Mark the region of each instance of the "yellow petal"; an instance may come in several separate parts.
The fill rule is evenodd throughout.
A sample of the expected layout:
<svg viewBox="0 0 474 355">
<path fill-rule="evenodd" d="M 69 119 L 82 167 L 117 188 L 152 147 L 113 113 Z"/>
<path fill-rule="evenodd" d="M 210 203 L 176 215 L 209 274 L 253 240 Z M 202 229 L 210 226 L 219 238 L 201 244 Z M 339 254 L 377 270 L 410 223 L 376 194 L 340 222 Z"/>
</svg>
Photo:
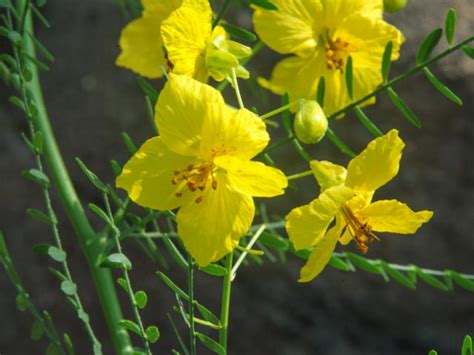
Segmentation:
<svg viewBox="0 0 474 355">
<path fill-rule="evenodd" d="M 310 162 L 310 167 L 322 191 L 326 189 L 333 186 L 343 184 L 345 181 L 347 173 L 346 169 L 340 165 L 334 164 L 328 161 L 319 161 L 315 160 Z"/>
<path fill-rule="evenodd" d="M 203 127 L 201 151 L 201 156 L 205 159 L 214 157 L 217 155 L 224 155 L 231 154 L 240 157 L 241 159 L 248 160 L 252 158 L 262 151 L 267 145 L 270 139 L 263 121 L 252 112 L 246 109 L 241 109 L 237 110 L 220 103 L 219 104 L 209 105 L 205 122 Z"/>
<path fill-rule="evenodd" d="M 158 78 L 164 75 L 162 68 L 167 68 L 167 62 L 163 48 L 163 43 L 161 38 L 160 27 L 162 21 L 168 17 L 172 10 L 170 7 L 167 11 L 152 11 L 149 15 L 141 17 L 129 23 L 122 31 L 119 42 L 121 52 L 116 61 L 116 65 L 127 68 L 143 76 L 151 78 Z"/>
<path fill-rule="evenodd" d="M 189 200 L 193 200 L 197 197 L 197 193 L 187 192 L 180 199 L 175 196 L 176 186 L 171 183 L 176 168 L 182 168 L 188 165 L 197 163 L 195 158 L 185 156 L 177 154 L 169 150 L 163 143 L 161 137 L 155 137 L 146 141 L 125 165 L 121 174 L 116 181 L 117 187 L 125 189 L 132 200 L 141 206 L 161 210 L 173 209 L 185 203 Z"/>
<path fill-rule="evenodd" d="M 284 190 L 287 186 L 287 178 L 281 171 L 275 168 L 269 167 L 260 162 L 246 161 L 234 156 L 225 155 L 217 157 L 214 161 L 217 166 L 225 170 L 229 184 L 232 188 L 241 193 L 257 197 L 270 197 L 283 194 Z"/>
<path fill-rule="evenodd" d="M 330 229 L 320 242 L 316 245 L 314 249 L 310 255 L 307 262 L 301 270 L 300 273 L 300 278 L 297 282 L 308 282 L 312 280 L 320 274 L 328 263 L 332 255 L 343 227 L 343 223 L 338 223 Z"/>
<path fill-rule="evenodd" d="M 354 14 L 360 14 L 372 19 L 381 19 L 383 12 L 383 0 L 320 0 L 323 8 L 323 11 L 319 19 L 326 28 L 333 29 L 337 27 L 342 23 L 346 21 L 346 18 Z"/>
<path fill-rule="evenodd" d="M 218 260 L 233 250 L 237 246 L 239 239 L 248 231 L 254 216 L 254 203 L 251 197 L 234 191 L 228 184 L 223 174 L 217 174 L 217 190 L 209 189 L 200 203 L 191 202 L 181 207 L 177 216 L 178 232 L 187 250 L 201 267 Z"/>
<path fill-rule="evenodd" d="M 320 78 L 325 72 L 325 57 L 322 51 L 318 48 L 314 55 L 305 58 L 295 57 L 286 58 L 277 63 L 274 69 L 270 80 L 259 78 L 259 84 L 264 87 L 270 90 L 276 94 L 281 95 L 288 91 L 291 101 L 295 101 L 299 99 L 314 99 L 316 95 L 317 87 Z M 295 105 L 293 111 L 296 111 L 298 105 Z"/>
<path fill-rule="evenodd" d="M 170 74 L 169 79 L 160 94 L 155 110 L 155 120 L 161 135 L 162 140 L 167 147 L 177 153 L 185 155 L 199 155 L 203 123 L 206 118 L 209 107 L 215 105 L 219 107 L 225 105 L 222 96 L 216 89 L 185 76 Z"/>
<path fill-rule="evenodd" d="M 297 0 L 273 0 L 272 2 L 278 7 L 278 11 L 271 11 L 260 8 L 256 8 L 253 19 L 256 32 L 259 36 L 269 47 L 282 54 L 293 53 L 302 53 L 315 50 L 317 37 L 314 34 L 315 21 L 321 13 L 321 5 L 319 1 Z"/>
<path fill-rule="evenodd" d="M 381 200 L 371 204 L 364 209 L 360 211 L 358 215 L 364 218 L 374 231 L 379 232 L 387 232 L 403 234 L 414 234 L 422 224 L 428 222 L 434 213 L 426 210 L 417 212 L 412 211 L 407 205 L 396 200 Z"/>
<path fill-rule="evenodd" d="M 183 1 L 181 0 L 168 0 L 164 1 L 156 0 L 142 0 L 143 12 L 146 15 L 152 12 L 167 12 L 169 16 L 169 14 L 176 9 L 181 5 Z"/>
<path fill-rule="evenodd" d="M 211 38 L 212 26 L 212 12 L 208 0 L 194 0 L 192 1 L 184 1 L 183 5 L 175 11 L 162 23 L 161 30 L 163 41 L 167 50 L 169 59 L 173 65 L 173 73 L 190 76 L 200 81 L 205 82 L 208 76 L 205 60 L 205 55 L 208 44 Z"/>
<path fill-rule="evenodd" d="M 353 196 L 352 190 L 341 185 L 331 187 L 326 190 L 316 199 L 307 205 L 293 209 L 286 217 L 286 229 L 290 239 L 293 243 L 296 250 L 304 249 L 312 246 L 316 244 L 322 239 L 325 234 L 327 229 L 340 209 L 343 204 Z"/>
<path fill-rule="evenodd" d="M 385 184 L 397 175 L 402 151 L 405 145 L 403 141 L 399 138 L 397 130 L 391 130 L 385 135 L 371 141 L 365 149 L 357 156 L 351 160 L 348 166 L 347 173 L 346 186 L 351 188 L 360 193 L 369 193 L 374 191 Z"/>
</svg>

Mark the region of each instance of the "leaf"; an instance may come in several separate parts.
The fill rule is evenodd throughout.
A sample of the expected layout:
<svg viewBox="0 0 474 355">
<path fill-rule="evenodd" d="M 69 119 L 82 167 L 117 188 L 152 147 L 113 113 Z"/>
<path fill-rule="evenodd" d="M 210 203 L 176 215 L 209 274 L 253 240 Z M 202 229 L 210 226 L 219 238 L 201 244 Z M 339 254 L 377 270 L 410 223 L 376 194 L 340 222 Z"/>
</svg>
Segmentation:
<svg viewBox="0 0 474 355">
<path fill-rule="evenodd" d="M 278 7 L 274 4 L 268 0 L 249 0 L 250 3 L 267 10 L 278 10 Z"/>
<path fill-rule="evenodd" d="M 51 27 L 48 21 L 47 20 L 37 8 L 30 2 L 30 8 L 38 19 L 46 28 L 50 28 Z"/>
<path fill-rule="evenodd" d="M 50 342 L 46 350 L 46 355 L 61 355 L 61 353 L 56 344 Z"/>
<path fill-rule="evenodd" d="M 98 206 L 92 203 L 91 203 L 87 206 L 95 213 L 108 224 L 108 225 L 113 226 L 113 224 L 112 222 L 109 218 L 106 212 L 104 211 Z"/>
<path fill-rule="evenodd" d="M 123 278 L 119 278 L 118 277 L 117 282 L 127 294 L 131 292 L 131 291 L 126 280 Z"/>
<path fill-rule="evenodd" d="M 288 240 L 281 237 L 277 235 L 270 233 L 265 232 L 260 236 L 259 241 L 265 245 L 279 250 L 286 251 L 288 250 L 290 246 L 290 242 Z"/>
<path fill-rule="evenodd" d="M 421 129 L 421 122 L 413 112 L 404 102 L 398 95 L 390 86 L 387 90 L 388 94 L 392 101 L 397 107 L 406 119 L 416 127 Z"/>
<path fill-rule="evenodd" d="M 52 218 L 44 213 L 36 209 L 32 208 L 28 208 L 26 211 L 27 214 L 36 219 L 40 221 L 48 224 L 53 225 L 57 224 L 57 221 L 55 216 Z"/>
<path fill-rule="evenodd" d="M 49 269 L 54 275 L 55 276 L 62 282 L 63 281 L 67 281 L 68 279 L 69 278 L 60 271 L 54 268 L 50 267 Z"/>
<path fill-rule="evenodd" d="M 42 54 L 44 58 L 51 62 L 54 62 L 54 57 L 46 48 L 35 36 L 30 33 L 28 33 L 28 35 L 31 39 L 40 53 Z"/>
<path fill-rule="evenodd" d="M 382 273 L 381 267 L 371 262 L 364 258 L 352 253 L 346 253 L 346 256 L 349 261 L 356 267 L 368 272 L 381 275 L 380 274 Z"/>
<path fill-rule="evenodd" d="M 423 41 L 419 49 L 416 57 L 416 61 L 417 65 L 420 65 L 426 61 L 429 57 L 433 50 L 439 42 L 441 38 L 443 31 L 441 28 L 437 28 L 428 35 Z"/>
<path fill-rule="evenodd" d="M 448 12 L 445 19 L 445 31 L 446 39 L 449 45 L 451 46 L 453 41 L 456 27 L 457 17 L 455 9 L 451 8 Z"/>
<path fill-rule="evenodd" d="M 219 318 L 215 315 L 207 308 L 201 304 L 196 301 L 195 302 L 196 306 L 198 310 L 198 311 L 205 320 L 214 324 L 221 326 L 221 323 Z"/>
<path fill-rule="evenodd" d="M 427 355 L 438 355 L 437 351 L 433 350 L 430 350 L 429 354 Z"/>
<path fill-rule="evenodd" d="M 391 64 L 391 59 L 393 46 L 393 42 L 389 41 L 386 46 L 383 54 L 382 61 L 382 67 L 381 67 L 383 82 L 387 82 L 390 70 Z"/>
<path fill-rule="evenodd" d="M 415 266 L 414 268 L 415 268 L 416 275 L 420 278 L 427 284 L 443 291 L 449 291 L 449 290 L 448 286 L 433 276 L 430 275 L 426 273 L 421 269 Z"/>
<path fill-rule="evenodd" d="M 46 5 L 47 1 L 48 0 L 36 0 L 36 3 L 38 7 L 42 7 Z"/>
<path fill-rule="evenodd" d="M 66 295 L 71 296 L 75 295 L 77 291 L 77 287 L 75 283 L 69 280 L 68 280 L 61 282 L 61 289 Z"/>
<path fill-rule="evenodd" d="M 331 128 L 328 127 L 326 134 L 333 144 L 335 144 L 341 151 L 342 152 L 352 158 L 356 156 L 356 154 L 333 132 Z"/>
<path fill-rule="evenodd" d="M 117 176 L 116 177 L 120 175 L 122 171 L 122 168 L 118 162 L 114 160 L 111 160 L 110 163 L 115 176 Z"/>
<path fill-rule="evenodd" d="M 28 308 L 28 302 L 29 304 L 27 297 L 22 293 L 21 293 L 17 295 L 16 299 L 16 303 L 17 309 L 21 312 L 23 312 L 27 310 Z"/>
<path fill-rule="evenodd" d="M 350 271 L 354 269 L 348 264 L 341 259 L 333 255 L 330 260 L 329 263 L 331 266 L 337 269 L 344 271 Z"/>
<path fill-rule="evenodd" d="M 46 243 L 40 243 L 33 246 L 32 249 L 35 253 L 42 254 L 48 254 L 48 252 L 49 248 L 54 247 L 50 244 Z"/>
<path fill-rule="evenodd" d="M 189 296 L 171 280 L 166 275 L 159 271 L 157 271 L 157 274 L 173 292 L 178 296 L 186 300 L 190 299 L 189 298 Z"/>
<path fill-rule="evenodd" d="M 143 291 L 137 291 L 134 295 L 135 304 L 136 304 L 139 309 L 143 309 L 145 308 L 147 304 L 148 298 L 147 294 Z"/>
<path fill-rule="evenodd" d="M 282 117 L 282 121 L 285 127 L 288 132 L 291 132 L 292 128 L 292 124 L 290 115 L 290 111 L 287 109 L 281 113 Z M 283 106 L 285 106 L 289 104 L 289 94 L 286 92 L 282 95 L 281 104 Z"/>
<path fill-rule="evenodd" d="M 119 325 L 128 330 L 140 336 L 141 336 L 141 331 L 139 326 L 134 322 L 129 320 L 123 319 L 119 321 Z"/>
<path fill-rule="evenodd" d="M 141 77 L 137 76 L 136 79 L 140 87 L 143 92 L 151 101 L 154 105 L 158 99 L 159 94 L 157 90 L 149 84 L 146 80 Z"/>
<path fill-rule="evenodd" d="M 474 59 L 474 48 L 470 47 L 466 45 L 462 46 L 463 51 L 470 59 Z"/>
<path fill-rule="evenodd" d="M 105 193 L 109 192 L 105 184 L 98 178 L 96 174 L 89 170 L 85 164 L 77 157 L 75 159 L 77 163 L 82 171 L 93 185 L 98 189 Z"/>
<path fill-rule="evenodd" d="M 100 265 L 100 267 L 114 268 L 126 270 L 130 270 L 132 269 L 132 265 L 128 257 L 121 253 L 115 253 L 108 256 L 104 259 Z"/>
<path fill-rule="evenodd" d="M 353 69 L 352 58 L 350 55 L 347 59 L 345 71 L 345 78 L 347 91 L 350 99 L 353 100 Z"/>
<path fill-rule="evenodd" d="M 64 344 L 66 348 L 67 354 L 70 355 L 74 355 L 74 349 L 72 341 L 70 337 L 67 333 L 64 333 L 63 340 L 64 338 Z"/>
<path fill-rule="evenodd" d="M 125 132 L 124 131 L 121 135 L 124 142 L 128 150 L 133 154 L 138 150 L 136 146 L 131 139 L 129 135 Z"/>
<path fill-rule="evenodd" d="M 0 0 L 0 7 L 10 8 L 12 7 L 11 2 L 10 0 Z"/>
<path fill-rule="evenodd" d="M 357 105 L 354 109 L 354 110 L 359 120 L 369 131 L 374 137 L 379 137 L 383 136 L 383 134 L 378 128 L 365 114 Z"/>
<path fill-rule="evenodd" d="M 324 106 L 325 86 L 325 80 L 324 76 L 321 76 L 318 83 L 317 91 L 316 100 L 321 107 L 322 109 Z"/>
<path fill-rule="evenodd" d="M 257 36 L 253 33 L 242 28 L 241 27 L 229 24 L 222 24 L 225 29 L 229 34 L 237 39 L 244 40 L 252 41 L 256 41 L 257 40 Z"/>
<path fill-rule="evenodd" d="M 33 324 L 32 328 L 31 329 L 31 333 L 30 338 L 34 341 L 38 341 L 43 337 L 44 331 L 43 325 L 40 321 L 36 320 Z"/>
<path fill-rule="evenodd" d="M 446 97 L 455 103 L 459 105 L 463 105 L 463 101 L 453 92 L 446 86 L 436 78 L 432 72 L 426 67 L 423 70 L 425 74 L 430 81 L 437 90 L 439 91 Z"/>
<path fill-rule="evenodd" d="M 11 96 L 10 98 L 9 96 L 9 102 L 21 109 L 22 111 L 27 112 L 26 107 L 23 101 L 19 98 L 15 96 Z"/>
<path fill-rule="evenodd" d="M 456 284 L 469 291 L 474 292 L 474 282 L 466 278 L 462 275 L 457 272 L 453 271 L 448 271 L 452 277 L 452 278 Z"/>
<path fill-rule="evenodd" d="M 16 46 L 21 46 L 22 42 L 22 38 L 21 34 L 16 31 L 12 30 L 9 30 L 8 37 L 12 43 Z"/>
<path fill-rule="evenodd" d="M 400 271 L 393 269 L 390 265 L 385 262 L 379 259 L 379 263 L 382 265 L 383 269 L 390 278 L 395 281 L 408 288 L 412 289 L 416 289 L 416 284 L 410 280 L 407 276 L 403 275 Z"/>
<path fill-rule="evenodd" d="M 202 344 L 212 351 L 220 355 L 225 355 L 226 353 L 225 349 L 218 343 L 214 340 L 207 336 L 201 333 L 197 332 L 195 334 Z"/>
<path fill-rule="evenodd" d="M 463 341 L 462 350 L 462 355 L 472 355 L 473 353 L 473 349 L 472 338 L 468 335 L 466 335 Z"/>
<path fill-rule="evenodd" d="M 66 253 L 62 250 L 54 246 L 50 246 L 52 247 L 49 247 L 47 252 L 50 257 L 54 260 L 58 262 L 64 262 L 66 259 Z"/>
<path fill-rule="evenodd" d="M 38 154 L 42 154 L 43 152 L 43 136 L 41 131 L 36 131 L 33 136 L 32 142 L 34 149 Z"/>
<path fill-rule="evenodd" d="M 160 332 L 157 326 L 148 326 L 145 331 L 146 336 L 147 340 L 151 343 L 155 343 L 159 338 L 160 336 Z"/>
<path fill-rule="evenodd" d="M 49 186 L 49 178 L 41 171 L 37 169 L 29 169 L 31 170 L 24 171 L 20 174 L 24 177 L 40 185 L 44 188 L 48 188 Z"/>
<path fill-rule="evenodd" d="M 215 264 L 210 264 L 205 267 L 201 268 L 198 269 L 210 275 L 215 276 L 222 277 L 227 275 L 228 273 L 227 269 L 219 265 Z"/>
</svg>

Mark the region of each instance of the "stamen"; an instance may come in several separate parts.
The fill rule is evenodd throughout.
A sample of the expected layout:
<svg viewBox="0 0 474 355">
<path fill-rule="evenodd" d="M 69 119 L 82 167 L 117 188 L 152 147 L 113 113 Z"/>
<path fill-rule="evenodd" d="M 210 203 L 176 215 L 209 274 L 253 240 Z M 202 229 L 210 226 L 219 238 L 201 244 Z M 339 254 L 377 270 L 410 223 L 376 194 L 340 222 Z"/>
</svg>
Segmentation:
<svg viewBox="0 0 474 355">
<path fill-rule="evenodd" d="M 194 167 L 194 165 L 193 164 L 189 164 L 187 167 L 188 172 L 189 171 L 192 171 Z"/>
<path fill-rule="evenodd" d="M 201 203 L 203 200 L 203 196 L 198 196 L 200 197 L 196 198 L 195 203 Z"/>
<path fill-rule="evenodd" d="M 175 196 L 179 198 L 181 197 L 183 193 L 181 192 L 177 192 L 176 191 Z"/>
<path fill-rule="evenodd" d="M 178 182 L 177 178 L 176 177 L 172 178 L 171 183 L 171 184 L 176 185 Z"/>
<path fill-rule="evenodd" d="M 376 240 L 379 241 L 379 239 L 372 231 L 371 226 L 367 223 L 361 223 L 361 222 L 347 205 L 342 208 L 343 215 L 346 222 L 348 230 L 355 242 L 358 249 L 365 255 L 368 251 L 368 244 L 369 244 Z"/>
<path fill-rule="evenodd" d="M 178 169 L 175 169 L 174 173 L 175 175 L 179 175 L 181 173 L 181 169 L 180 168 L 176 168 Z"/>
</svg>

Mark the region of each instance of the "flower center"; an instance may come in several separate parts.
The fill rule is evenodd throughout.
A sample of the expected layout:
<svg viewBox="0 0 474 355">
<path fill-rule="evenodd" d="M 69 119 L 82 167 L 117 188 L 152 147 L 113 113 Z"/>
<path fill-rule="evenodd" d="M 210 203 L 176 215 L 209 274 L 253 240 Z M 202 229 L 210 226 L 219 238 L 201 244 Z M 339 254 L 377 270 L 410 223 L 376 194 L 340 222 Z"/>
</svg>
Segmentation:
<svg viewBox="0 0 474 355">
<path fill-rule="evenodd" d="M 376 240 L 379 241 L 379 239 L 372 231 L 372 227 L 367 223 L 363 223 L 359 220 L 351 209 L 347 205 L 342 208 L 342 213 L 346 222 L 348 229 L 358 248 L 363 254 L 367 253 L 369 244 Z"/>
<path fill-rule="evenodd" d="M 334 40 L 327 35 L 325 43 L 326 55 L 326 64 L 328 69 L 340 70 L 342 74 L 343 70 L 344 72 L 345 61 L 349 55 L 351 50 L 353 49 L 350 43 L 345 41 L 338 38 Z"/>
<path fill-rule="evenodd" d="M 209 179 L 211 182 L 211 186 L 213 190 L 217 190 L 217 181 L 214 176 L 215 166 L 211 163 L 204 163 L 196 165 L 189 164 L 184 168 L 176 168 L 174 172 L 174 176 L 171 180 L 171 184 L 176 185 L 176 189 L 175 196 L 179 198 L 183 196 L 184 193 L 197 191 L 204 192 L 208 185 Z M 196 203 L 201 203 L 204 197 L 201 193 L 195 200 Z"/>
</svg>

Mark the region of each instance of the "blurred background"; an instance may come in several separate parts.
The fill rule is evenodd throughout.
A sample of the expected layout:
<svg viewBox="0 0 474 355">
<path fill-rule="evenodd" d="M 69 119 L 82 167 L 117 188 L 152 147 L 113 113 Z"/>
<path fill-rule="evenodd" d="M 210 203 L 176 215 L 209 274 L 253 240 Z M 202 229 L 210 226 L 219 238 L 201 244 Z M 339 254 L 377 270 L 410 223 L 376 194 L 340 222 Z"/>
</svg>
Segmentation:
<svg viewBox="0 0 474 355">
<path fill-rule="evenodd" d="M 456 286 L 454 292 L 444 293 L 419 282 L 416 292 L 364 272 L 344 273 L 329 267 L 313 282 L 301 285 L 296 282 L 302 261 L 290 256 L 286 264 L 268 262 L 242 268 L 233 284 L 230 325 L 230 354 L 325 354 L 329 355 L 426 354 L 433 348 L 444 354 L 458 354 L 465 334 L 474 335 L 474 295 Z M 396 85 L 397 91 L 423 122 L 423 129 L 416 129 L 407 122 L 384 94 L 366 112 L 383 131 L 398 127 L 407 145 L 398 177 L 378 193 L 377 198 L 395 197 L 408 203 L 414 210 L 433 209 L 435 217 L 415 235 L 405 239 L 382 235 L 382 242 L 372 245 L 367 257 L 437 269 L 449 269 L 474 274 L 472 231 L 474 220 L 474 127 L 473 123 L 474 63 L 458 52 L 434 65 L 431 70 L 464 100 L 464 107 L 458 107 L 436 91 L 422 74 Z M 120 137 L 121 132 L 127 132 L 138 145 L 153 135 L 146 117 L 144 98 L 133 73 L 115 66 L 120 31 L 127 22 L 113 1 L 49 1 L 43 12 L 53 26 L 49 31 L 37 25 L 37 36 L 56 57 L 56 61 L 42 78 L 45 99 L 56 136 L 82 202 L 101 204 L 100 197 L 75 164 L 74 157 L 78 156 L 105 181 L 114 181 L 109 159 L 124 163 L 130 156 Z M 59 329 L 70 333 L 78 354 L 90 354 L 89 342 L 72 309 L 59 289 L 58 281 L 48 270 L 49 259 L 32 251 L 32 245 L 53 241 L 48 227 L 28 217 L 25 212 L 27 207 L 44 208 L 39 188 L 19 177 L 20 172 L 33 166 L 33 158 L 20 137 L 20 132 L 27 130 L 24 116 L 6 100 L 12 92 L 2 84 L 0 88 L 0 197 L 0 227 L 4 232 L 14 261 L 32 298 L 40 308 L 50 311 Z M 386 16 L 386 20 L 401 28 L 407 39 L 391 75 L 401 73 L 414 65 L 417 46 L 430 31 L 444 23 L 444 16 L 451 6 L 458 12 L 457 41 L 462 40 L 474 34 L 474 3 L 470 0 L 412 0 L 401 13 Z M 143 315 L 145 323 L 158 325 L 163 336 L 153 347 L 155 353 L 170 353 L 171 348 L 179 348 L 166 315 L 171 312 L 186 337 L 178 316 L 173 312 L 174 296 L 155 275 L 160 265 L 144 257 L 142 252 L 134 243 L 125 243 L 125 249 L 134 266 L 132 273 L 134 288 L 147 290 L 150 302 Z M 0 354 L 41 354 L 48 344 L 29 340 L 32 318 L 26 313 L 20 313 L 15 306 L 16 293 L 2 269 L 0 275 Z M 106 328 L 86 264 L 67 220 L 63 215 L 57 197 L 53 198 L 60 220 L 60 229 L 73 276 L 106 354 L 113 354 Z M 312 177 L 297 181 L 297 189 L 272 201 L 268 208 L 270 214 L 283 216 L 293 207 L 313 200 L 318 190 Z M 362 150 L 372 137 L 352 114 L 331 125 L 337 134 L 356 151 Z M 196 281 L 197 300 L 217 312 L 220 306 L 220 280 L 200 273 Z M 288 175 L 308 169 L 290 145 L 272 154 L 277 163 Z M 279 98 L 268 94 L 256 95 L 247 83 L 241 83 L 245 103 L 264 113 L 279 105 Z M 313 157 L 346 164 L 348 160 L 325 138 L 322 143 L 307 148 Z M 280 56 L 264 48 L 248 66 L 253 72 L 266 77 Z M 237 11 L 234 5 L 225 18 L 246 28 L 251 28 L 250 10 Z M 185 286 L 185 274 L 173 263 L 166 273 L 180 285 Z M 119 289 L 125 315 L 130 318 L 129 303 Z M 271 133 L 276 142 L 284 134 L 273 127 Z M 235 103 L 233 91 L 225 91 L 229 102 Z M 5 41 L 0 43 L 0 53 L 8 50 Z M 164 83 L 155 80 L 154 84 L 159 90 Z M 214 9 L 220 8 L 222 1 L 216 0 Z M 101 224 L 95 220 L 95 227 L 100 230 Z"/>
</svg>

